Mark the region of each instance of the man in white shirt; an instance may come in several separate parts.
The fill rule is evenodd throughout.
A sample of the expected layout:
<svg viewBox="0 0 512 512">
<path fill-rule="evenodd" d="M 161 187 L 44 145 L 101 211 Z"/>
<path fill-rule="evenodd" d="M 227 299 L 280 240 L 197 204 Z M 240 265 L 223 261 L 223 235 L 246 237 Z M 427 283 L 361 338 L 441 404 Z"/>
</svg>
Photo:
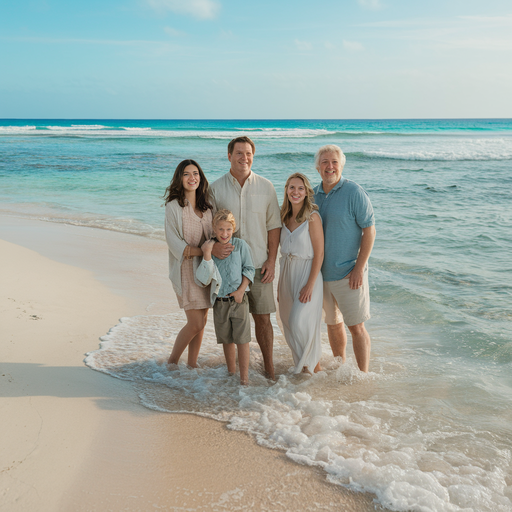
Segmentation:
<svg viewBox="0 0 512 512">
<path fill-rule="evenodd" d="M 213 183 L 210 188 L 212 199 L 217 209 L 227 208 L 235 215 L 237 230 L 235 236 L 246 241 L 251 249 L 256 272 L 254 282 L 248 294 L 250 308 L 255 324 L 256 339 L 261 349 L 266 373 L 271 379 L 275 379 L 273 363 L 273 330 L 269 315 L 276 311 L 272 283 L 275 276 L 275 266 L 281 230 L 280 210 L 275 189 L 270 181 L 256 174 L 251 170 L 255 149 L 253 141 L 247 137 L 237 137 L 228 144 L 228 158 L 231 164 L 230 171 Z M 231 244 L 215 244 L 212 254 L 219 259 L 225 259 L 234 248 Z"/>
</svg>

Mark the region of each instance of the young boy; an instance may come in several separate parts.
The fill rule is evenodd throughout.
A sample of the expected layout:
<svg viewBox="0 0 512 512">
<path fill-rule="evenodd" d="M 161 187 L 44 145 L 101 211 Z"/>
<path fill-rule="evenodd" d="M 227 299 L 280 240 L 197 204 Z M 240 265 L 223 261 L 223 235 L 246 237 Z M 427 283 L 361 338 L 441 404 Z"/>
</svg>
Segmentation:
<svg viewBox="0 0 512 512">
<path fill-rule="evenodd" d="M 214 315 L 214 324 L 218 344 L 222 342 L 229 374 L 236 374 L 236 356 L 235 343 L 237 347 L 241 385 L 247 385 L 250 353 L 249 343 L 251 339 L 251 335 L 248 298 L 245 292 L 254 279 L 255 270 L 249 246 L 244 240 L 231 237 L 236 228 L 235 217 L 227 208 L 217 211 L 213 219 L 212 226 L 216 239 L 205 242 L 202 247 L 203 255 L 203 260 L 196 274 L 197 279 L 207 285 L 216 275 L 220 274 L 220 288 L 211 291 L 213 295 L 218 292 L 213 305 Z M 222 244 L 230 243 L 235 246 L 230 255 L 223 260 L 211 256 L 212 248 L 216 241 Z M 199 270 L 203 266 L 203 273 Z M 204 272 L 206 266 L 208 273 Z"/>
</svg>

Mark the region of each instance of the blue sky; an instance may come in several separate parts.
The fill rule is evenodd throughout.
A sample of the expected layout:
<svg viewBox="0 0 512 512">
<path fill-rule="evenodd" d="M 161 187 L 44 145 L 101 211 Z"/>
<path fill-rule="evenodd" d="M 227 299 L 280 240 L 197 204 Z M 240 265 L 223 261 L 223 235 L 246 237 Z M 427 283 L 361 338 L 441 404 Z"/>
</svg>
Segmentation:
<svg viewBox="0 0 512 512">
<path fill-rule="evenodd" d="M 432 0 L 428 2 L 397 0 L 280 0 L 239 1 L 229 0 L 64 0 L 0 0 L 0 118 L 145 118 L 169 119 L 252 118 L 389 118 L 512 117 L 512 3 L 508 0 Z"/>
</svg>

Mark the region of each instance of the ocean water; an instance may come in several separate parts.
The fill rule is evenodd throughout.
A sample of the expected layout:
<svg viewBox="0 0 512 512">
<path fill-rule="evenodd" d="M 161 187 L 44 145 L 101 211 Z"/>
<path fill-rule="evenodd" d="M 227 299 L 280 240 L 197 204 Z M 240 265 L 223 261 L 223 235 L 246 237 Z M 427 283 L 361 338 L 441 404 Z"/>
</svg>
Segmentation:
<svg viewBox="0 0 512 512">
<path fill-rule="evenodd" d="M 367 189 L 375 209 L 377 238 L 370 262 L 372 318 L 366 325 L 372 337 L 372 357 L 368 376 L 357 371 L 349 343 L 347 364 L 333 359 L 324 331 L 322 367 L 326 370 L 312 377 L 289 373 L 292 361 L 275 318 L 277 383 L 269 382 L 260 375 L 261 358 L 256 343 L 251 343 L 250 387 L 240 388 L 237 379 L 228 376 L 210 324 L 207 329 L 197 370 L 167 370 L 165 363 L 175 336 L 185 321 L 181 310 L 166 315 L 126 318 L 103 337 L 100 349 L 87 355 L 87 366 L 132 382 L 144 406 L 167 412 L 190 412 L 224 421 L 230 428 L 252 432 L 261 444 L 284 449 L 294 461 L 323 467 L 330 482 L 375 494 L 378 505 L 400 511 L 512 511 L 512 145 L 512 120 L 404 120 L 202 121 L 0 120 L 0 211 L 8 214 L 112 230 L 163 240 L 163 193 L 179 160 L 196 158 L 211 182 L 229 170 L 226 152 L 229 139 L 247 133 L 257 143 L 253 169 L 273 182 L 281 200 L 286 176 L 300 170 L 315 184 L 320 182 L 313 163 L 315 151 L 323 144 L 337 143 L 348 157 L 343 175 Z"/>
</svg>

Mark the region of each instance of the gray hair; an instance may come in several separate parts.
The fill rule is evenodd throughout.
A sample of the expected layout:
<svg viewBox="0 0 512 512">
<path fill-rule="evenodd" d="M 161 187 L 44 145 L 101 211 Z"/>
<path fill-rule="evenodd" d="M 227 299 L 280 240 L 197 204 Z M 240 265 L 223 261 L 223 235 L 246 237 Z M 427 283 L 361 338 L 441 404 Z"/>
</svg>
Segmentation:
<svg viewBox="0 0 512 512">
<path fill-rule="evenodd" d="M 320 148 L 317 152 L 315 156 L 315 166 L 318 171 L 320 163 L 321 156 L 325 153 L 330 152 L 337 153 L 339 161 L 342 170 L 346 162 L 346 157 L 342 151 L 337 145 L 329 144 L 330 145 L 325 145 Z"/>
</svg>

